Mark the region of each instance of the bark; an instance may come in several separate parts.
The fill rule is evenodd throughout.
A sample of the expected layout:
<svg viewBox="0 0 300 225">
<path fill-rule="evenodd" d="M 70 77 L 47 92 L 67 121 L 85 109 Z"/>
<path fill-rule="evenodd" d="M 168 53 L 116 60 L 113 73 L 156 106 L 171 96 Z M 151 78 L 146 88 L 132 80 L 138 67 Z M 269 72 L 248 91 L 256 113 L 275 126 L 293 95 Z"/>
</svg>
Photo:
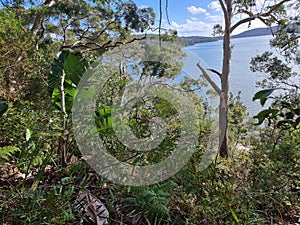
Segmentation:
<svg viewBox="0 0 300 225">
<path fill-rule="evenodd" d="M 225 26 L 225 30 L 223 42 L 223 61 L 222 65 L 221 88 L 220 100 L 219 113 L 219 127 L 220 131 L 219 142 L 220 148 L 219 150 L 221 157 L 228 157 L 228 112 L 229 92 L 230 88 L 229 81 L 230 75 L 231 53 L 231 29 L 232 7 L 232 0 L 225 0 L 225 4 L 220 0 L 221 4 L 224 14 Z"/>
</svg>

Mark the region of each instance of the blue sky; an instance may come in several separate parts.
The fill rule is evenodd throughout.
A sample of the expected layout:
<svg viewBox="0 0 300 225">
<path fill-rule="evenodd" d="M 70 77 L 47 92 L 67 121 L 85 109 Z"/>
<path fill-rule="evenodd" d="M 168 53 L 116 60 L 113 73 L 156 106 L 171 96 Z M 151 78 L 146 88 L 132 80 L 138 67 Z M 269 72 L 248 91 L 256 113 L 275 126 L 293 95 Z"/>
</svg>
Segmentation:
<svg viewBox="0 0 300 225">
<path fill-rule="evenodd" d="M 222 24 L 223 18 L 220 6 L 218 1 L 216 0 L 169 0 L 169 18 L 172 25 L 168 25 L 167 20 L 165 13 L 165 8 L 163 8 L 164 14 L 163 19 L 163 23 L 165 28 L 173 28 L 177 30 L 180 36 L 190 36 L 194 35 L 205 36 L 211 36 L 212 30 L 213 25 L 218 24 Z M 152 7 L 155 11 L 158 19 L 159 5 L 159 0 L 135 0 L 136 4 L 141 7 L 142 6 L 148 6 Z M 255 21 L 251 23 L 251 28 L 264 27 L 264 25 L 259 21 Z M 248 29 L 248 23 L 243 26 L 238 28 L 234 33 L 239 33 Z M 163 0 L 163 4 L 165 7 L 165 0 Z"/>
</svg>

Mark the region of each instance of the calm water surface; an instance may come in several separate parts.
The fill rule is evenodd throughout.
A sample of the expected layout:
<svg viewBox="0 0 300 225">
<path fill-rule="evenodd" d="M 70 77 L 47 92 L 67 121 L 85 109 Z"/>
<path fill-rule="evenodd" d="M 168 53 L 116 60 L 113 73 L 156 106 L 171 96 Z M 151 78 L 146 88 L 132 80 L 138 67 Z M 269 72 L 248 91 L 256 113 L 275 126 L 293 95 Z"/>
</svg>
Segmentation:
<svg viewBox="0 0 300 225">
<path fill-rule="evenodd" d="M 256 86 L 256 82 L 261 80 L 266 76 L 263 74 L 250 72 L 250 64 L 251 58 L 266 51 L 271 51 L 269 44 L 270 36 L 261 36 L 257 37 L 250 37 L 246 38 L 232 39 L 233 46 L 231 71 L 230 78 L 230 89 L 233 94 L 236 95 L 241 91 L 241 100 L 246 106 L 251 116 L 254 115 L 263 110 L 258 101 L 253 102 L 252 99 L 254 95 L 260 89 L 255 87 Z M 201 64 L 206 68 L 211 68 L 221 72 L 222 62 L 222 41 L 215 42 L 201 43 L 187 47 L 183 50 L 187 53 L 187 57 L 184 63 L 184 72 L 195 78 L 199 77 L 200 72 L 196 65 L 197 62 L 201 61 Z M 214 80 L 219 84 L 219 79 L 217 75 L 211 74 Z"/>
</svg>

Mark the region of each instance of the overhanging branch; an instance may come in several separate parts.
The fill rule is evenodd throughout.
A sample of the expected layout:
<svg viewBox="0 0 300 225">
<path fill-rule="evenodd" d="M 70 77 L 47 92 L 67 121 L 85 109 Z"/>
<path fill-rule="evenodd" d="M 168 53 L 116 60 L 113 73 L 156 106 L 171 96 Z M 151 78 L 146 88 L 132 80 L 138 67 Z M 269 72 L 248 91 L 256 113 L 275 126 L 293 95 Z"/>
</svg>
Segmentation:
<svg viewBox="0 0 300 225">
<path fill-rule="evenodd" d="M 221 90 L 218 86 L 210 77 L 205 70 L 200 64 L 201 63 L 197 63 L 197 66 L 201 71 L 206 80 L 207 80 L 216 92 L 221 96 L 222 91 Z"/>
<path fill-rule="evenodd" d="M 254 14 L 251 12 L 246 10 L 242 10 L 241 12 L 248 15 L 249 17 L 246 18 L 239 21 L 231 27 L 230 31 L 231 33 L 238 27 L 243 24 L 251 21 L 257 19 L 259 19 L 267 25 L 266 17 L 272 16 L 271 15 L 272 13 L 278 9 L 284 4 L 287 2 L 292 1 L 290 0 L 282 0 L 282 1 L 272 6 L 268 11 L 264 13 L 260 13 Z"/>
</svg>

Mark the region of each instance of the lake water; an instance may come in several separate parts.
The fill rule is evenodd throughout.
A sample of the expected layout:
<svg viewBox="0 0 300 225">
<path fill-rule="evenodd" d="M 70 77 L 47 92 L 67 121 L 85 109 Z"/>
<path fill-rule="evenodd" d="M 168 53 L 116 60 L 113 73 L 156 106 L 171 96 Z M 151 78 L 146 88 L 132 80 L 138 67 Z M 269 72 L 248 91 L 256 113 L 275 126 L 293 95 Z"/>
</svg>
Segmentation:
<svg viewBox="0 0 300 225">
<path fill-rule="evenodd" d="M 255 93 L 261 89 L 256 88 L 256 82 L 261 80 L 266 76 L 263 74 L 250 72 L 250 64 L 251 58 L 266 51 L 271 51 L 269 44 L 270 36 L 260 36 L 258 37 L 253 37 L 232 39 L 233 48 L 231 64 L 230 85 L 230 90 L 235 96 L 241 91 L 241 99 L 247 108 L 248 111 L 252 116 L 263 110 L 258 101 L 253 102 L 252 99 Z M 184 62 L 184 67 L 183 72 L 194 78 L 199 78 L 200 71 L 196 65 L 197 62 L 201 61 L 201 64 L 206 68 L 214 69 L 221 72 L 222 64 L 222 41 L 201 43 L 183 48 L 187 55 L 187 56 Z M 210 73 L 213 79 L 219 84 L 219 79 L 217 75 Z"/>
</svg>

